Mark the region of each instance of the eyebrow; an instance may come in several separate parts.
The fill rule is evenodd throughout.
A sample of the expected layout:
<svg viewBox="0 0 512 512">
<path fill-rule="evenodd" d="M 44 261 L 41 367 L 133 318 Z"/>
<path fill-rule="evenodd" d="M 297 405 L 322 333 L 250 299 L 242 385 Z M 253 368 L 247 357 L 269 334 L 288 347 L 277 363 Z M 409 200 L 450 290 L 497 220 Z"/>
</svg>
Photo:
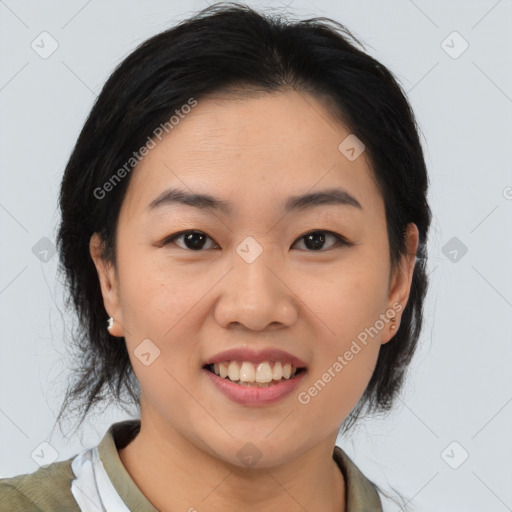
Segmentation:
<svg viewBox="0 0 512 512">
<path fill-rule="evenodd" d="M 169 204 L 183 204 L 195 207 L 200 209 L 215 210 L 228 214 L 232 212 L 231 205 L 228 201 L 219 199 L 207 194 L 191 193 L 176 188 L 172 188 L 165 191 L 148 204 L 146 210 L 152 211 L 161 206 Z M 294 210 L 305 210 L 313 207 L 325 205 L 335 205 L 350 206 L 362 210 L 363 208 L 358 200 L 345 190 L 337 188 L 331 188 L 319 191 L 296 196 L 290 196 L 286 201 L 284 205 L 284 211 L 287 213 Z"/>
</svg>

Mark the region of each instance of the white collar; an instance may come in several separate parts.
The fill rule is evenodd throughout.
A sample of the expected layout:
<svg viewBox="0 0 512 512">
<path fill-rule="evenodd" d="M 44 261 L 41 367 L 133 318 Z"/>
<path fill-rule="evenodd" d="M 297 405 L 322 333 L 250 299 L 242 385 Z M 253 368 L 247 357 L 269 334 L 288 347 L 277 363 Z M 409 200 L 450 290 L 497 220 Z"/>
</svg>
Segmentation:
<svg viewBox="0 0 512 512">
<path fill-rule="evenodd" d="M 112 483 L 105 469 L 101 460 L 96 446 L 84 450 L 74 457 L 71 467 L 76 478 L 72 482 L 71 487 L 71 491 L 82 512 L 130 512 L 130 511 L 117 492 Z"/>
</svg>

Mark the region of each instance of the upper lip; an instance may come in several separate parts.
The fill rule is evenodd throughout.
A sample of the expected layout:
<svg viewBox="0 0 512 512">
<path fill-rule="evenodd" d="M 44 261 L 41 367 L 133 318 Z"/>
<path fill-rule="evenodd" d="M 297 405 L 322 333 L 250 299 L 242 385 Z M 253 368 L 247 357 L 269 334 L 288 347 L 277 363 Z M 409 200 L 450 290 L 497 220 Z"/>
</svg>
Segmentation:
<svg viewBox="0 0 512 512">
<path fill-rule="evenodd" d="M 253 350 L 245 348 L 235 348 L 219 353 L 208 359 L 205 363 L 206 365 L 228 361 L 244 361 L 256 363 L 268 361 L 279 361 L 285 363 L 291 363 L 294 367 L 299 368 L 306 367 L 306 363 L 297 357 L 289 353 L 279 349 L 274 348 L 270 348 L 258 350 Z"/>
</svg>

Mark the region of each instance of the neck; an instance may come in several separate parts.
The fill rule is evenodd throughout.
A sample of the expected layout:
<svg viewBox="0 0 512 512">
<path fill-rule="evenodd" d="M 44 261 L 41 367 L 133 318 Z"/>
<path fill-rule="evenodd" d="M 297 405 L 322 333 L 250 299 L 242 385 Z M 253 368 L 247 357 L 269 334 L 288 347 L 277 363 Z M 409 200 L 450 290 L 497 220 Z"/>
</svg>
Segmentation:
<svg viewBox="0 0 512 512">
<path fill-rule="evenodd" d="M 268 468 L 241 468 L 213 456 L 172 431 L 166 430 L 164 436 L 160 429 L 152 428 L 152 424 L 143 421 L 138 435 L 130 444 L 119 450 L 120 459 L 130 475 L 143 494 L 161 512 L 170 512 L 174 510 L 195 511 L 206 510 L 241 510 L 252 512 L 322 510 L 332 512 L 345 512 L 345 484 L 342 472 L 332 457 L 337 431 L 324 442 L 280 465 Z"/>
</svg>

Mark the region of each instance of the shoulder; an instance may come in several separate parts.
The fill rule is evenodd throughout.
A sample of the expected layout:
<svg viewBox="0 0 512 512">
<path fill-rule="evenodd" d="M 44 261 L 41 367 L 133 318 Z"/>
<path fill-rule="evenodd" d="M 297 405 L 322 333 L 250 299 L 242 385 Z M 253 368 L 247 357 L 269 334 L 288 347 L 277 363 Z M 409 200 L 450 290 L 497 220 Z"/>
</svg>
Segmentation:
<svg viewBox="0 0 512 512">
<path fill-rule="evenodd" d="M 74 477 L 71 467 L 72 458 L 64 461 L 59 461 L 40 468 L 33 473 L 19 475 L 9 478 L 0 479 L 0 512 L 81 512 L 71 492 L 71 483 Z"/>
<path fill-rule="evenodd" d="M 383 510 L 377 486 L 361 472 L 359 468 L 355 463 L 342 448 L 336 445 L 334 449 L 333 458 L 337 463 L 345 478 L 346 498 L 346 512 L 382 512 Z"/>
<path fill-rule="evenodd" d="M 0 479 L 0 512 L 6 512 L 11 511 L 16 512 L 20 511 L 27 512 L 40 512 L 40 510 L 34 502 L 32 501 L 13 485 L 9 483 L 9 479 Z"/>
</svg>

